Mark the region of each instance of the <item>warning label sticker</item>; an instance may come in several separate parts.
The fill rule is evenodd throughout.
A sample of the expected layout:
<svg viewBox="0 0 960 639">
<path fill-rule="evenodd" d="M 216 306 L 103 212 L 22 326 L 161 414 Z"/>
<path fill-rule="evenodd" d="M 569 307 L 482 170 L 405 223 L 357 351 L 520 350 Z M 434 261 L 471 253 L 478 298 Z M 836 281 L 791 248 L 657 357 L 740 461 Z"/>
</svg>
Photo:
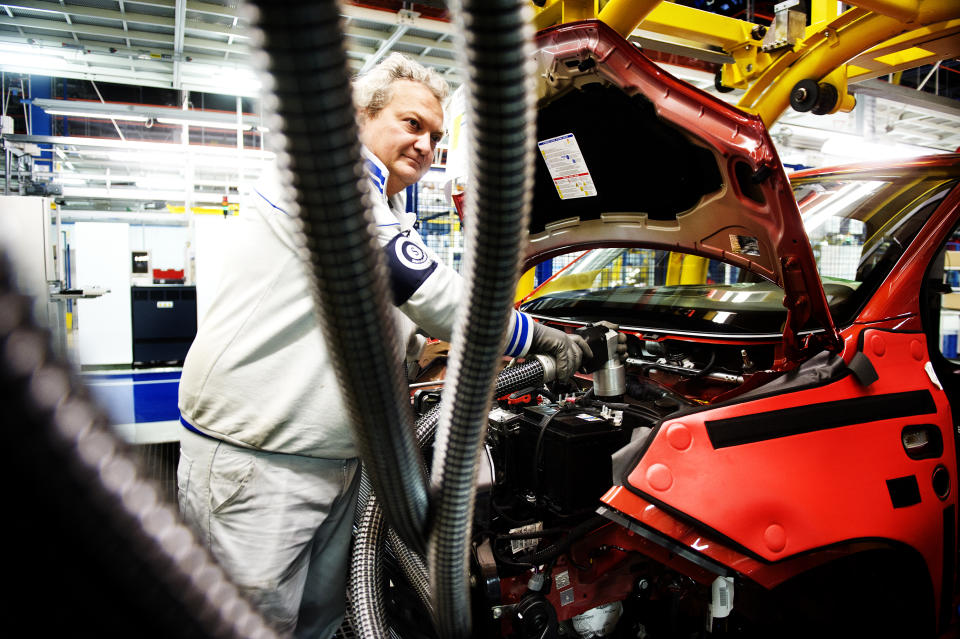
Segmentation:
<svg viewBox="0 0 960 639">
<path fill-rule="evenodd" d="M 516 554 L 529 549 L 536 550 L 539 543 L 539 538 L 532 538 L 528 539 L 513 539 L 510 541 L 511 545 L 511 553 Z M 520 533 L 535 533 L 542 530 L 542 522 L 536 522 L 536 523 L 515 528 L 509 530 L 509 534 Z"/>
<path fill-rule="evenodd" d="M 573 134 L 567 134 L 538 142 L 538 146 L 561 199 L 570 199 L 597 196 L 597 190 L 582 155 L 578 144 Z"/>
</svg>

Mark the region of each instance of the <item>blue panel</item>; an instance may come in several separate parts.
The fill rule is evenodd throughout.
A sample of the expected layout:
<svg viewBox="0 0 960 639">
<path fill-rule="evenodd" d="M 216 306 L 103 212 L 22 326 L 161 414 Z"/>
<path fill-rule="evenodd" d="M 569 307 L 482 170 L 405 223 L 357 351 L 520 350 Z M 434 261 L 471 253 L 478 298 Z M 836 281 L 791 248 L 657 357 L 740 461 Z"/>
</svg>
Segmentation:
<svg viewBox="0 0 960 639">
<path fill-rule="evenodd" d="M 154 372 L 134 372 L 91 374 L 84 374 L 83 379 L 89 384 L 93 384 L 101 382 L 128 381 L 132 383 L 137 382 L 163 380 L 179 380 L 181 375 L 180 371 Z"/>
<path fill-rule="evenodd" d="M 407 213 L 418 213 L 418 184 L 407 186 L 406 191 L 406 204 L 405 208 Z"/>
<path fill-rule="evenodd" d="M 177 408 L 180 371 L 171 372 L 135 372 L 112 374 L 108 373 L 82 376 L 84 381 L 97 401 L 108 413 L 113 423 L 122 424 L 177 420 L 180 412 Z"/>
<path fill-rule="evenodd" d="M 30 105 L 30 116 L 33 135 L 43 135 L 48 136 L 52 134 L 51 117 L 43 109 Z M 30 99 L 39 98 L 51 98 L 52 78 L 45 76 L 30 75 Z M 48 144 L 42 144 L 41 160 L 52 162 L 52 153 Z"/>
<path fill-rule="evenodd" d="M 137 423 L 175 420 L 179 419 L 178 401 L 178 393 L 179 383 L 173 381 L 150 384 L 138 384 L 134 386 L 134 401 L 135 419 Z"/>
<path fill-rule="evenodd" d="M 547 260 L 542 262 L 535 267 L 535 285 L 538 286 L 544 282 L 552 276 L 552 260 Z"/>
</svg>

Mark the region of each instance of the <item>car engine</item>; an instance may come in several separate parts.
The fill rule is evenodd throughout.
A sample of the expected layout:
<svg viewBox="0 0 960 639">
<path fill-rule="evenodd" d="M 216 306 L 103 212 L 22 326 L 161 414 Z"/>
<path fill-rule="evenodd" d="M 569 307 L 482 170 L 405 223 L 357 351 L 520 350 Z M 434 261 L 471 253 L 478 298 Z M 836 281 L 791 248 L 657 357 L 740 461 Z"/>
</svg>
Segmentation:
<svg viewBox="0 0 960 639">
<path fill-rule="evenodd" d="M 473 517 L 473 548 L 471 580 L 477 636 L 548 637 L 699 637 L 705 628 L 720 637 L 734 621 L 725 614 L 732 606 L 732 579 L 676 569 L 640 536 L 599 513 L 600 497 L 614 486 L 655 427 L 668 416 L 693 409 L 741 388 L 757 367 L 770 364 L 773 349 L 652 340 L 628 335 L 626 353 L 617 353 L 618 333 L 600 324 L 576 329 L 588 341 L 595 356 L 583 366 L 593 374 L 522 389 L 496 398 L 489 416 Z M 416 636 L 430 624 L 417 619 L 416 602 L 401 586 L 389 589 L 392 623 L 402 636 Z M 439 402 L 441 391 L 419 391 L 414 405 L 421 414 Z"/>
</svg>

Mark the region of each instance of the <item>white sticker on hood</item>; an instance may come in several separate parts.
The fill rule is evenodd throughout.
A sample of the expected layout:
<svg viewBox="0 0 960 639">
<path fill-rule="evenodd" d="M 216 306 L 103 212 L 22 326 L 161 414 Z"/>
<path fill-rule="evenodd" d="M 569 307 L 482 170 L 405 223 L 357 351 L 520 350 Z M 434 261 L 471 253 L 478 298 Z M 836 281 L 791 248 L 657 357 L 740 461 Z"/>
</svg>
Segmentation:
<svg viewBox="0 0 960 639">
<path fill-rule="evenodd" d="M 586 197 L 597 196 L 597 190 L 582 155 L 578 144 L 573 134 L 567 134 L 538 142 L 539 149 L 544 159 L 560 198 L 565 200 Z"/>
<path fill-rule="evenodd" d="M 936 374 L 933 367 L 932 362 L 928 361 L 924 364 L 924 369 L 931 381 L 938 389 L 942 391 L 943 387 Z"/>
</svg>

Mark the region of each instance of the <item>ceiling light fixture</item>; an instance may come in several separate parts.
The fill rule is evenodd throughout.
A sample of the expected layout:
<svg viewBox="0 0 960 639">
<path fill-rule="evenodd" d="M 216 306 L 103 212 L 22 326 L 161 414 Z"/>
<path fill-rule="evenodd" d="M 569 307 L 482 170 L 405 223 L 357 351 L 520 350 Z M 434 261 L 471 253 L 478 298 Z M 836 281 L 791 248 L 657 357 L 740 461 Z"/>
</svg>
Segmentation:
<svg viewBox="0 0 960 639">
<path fill-rule="evenodd" d="M 231 130 L 236 130 L 237 126 L 236 122 L 231 123 L 224 121 L 196 120 L 172 117 L 159 117 L 155 119 L 159 123 L 175 125 L 186 125 L 190 126 Z M 243 130 L 248 131 L 254 128 L 252 124 L 240 124 Z M 256 127 L 261 131 L 266 130 L 261 127 Z"/>
<path fill-rule="evenodd" d="M 140 122 L 147 122 L 148 118 L 145 116 L 130 114 L 82 111 L 76 111 L 68 109 L 45 109 L 45 112 L 50 115 L 58 115 L 74 117 L 82 117 L 96 119 L 109 119 L 121 121 Z"/>
<path fill-rule="evenodd" d="M 49 114 L 79 117 L 120 120 L 146 123 L 151 120 L 165 124 L 197 126 L 237 131 L 238 126 L 245 130 L 265 130 L 260 123 L 260 118 L 251 114 L 238 114 L 224 111 L 185 110 L 155 105 L 106 103 L 90 101 L 35 98 L 30 102 Z"/>
</svg>

